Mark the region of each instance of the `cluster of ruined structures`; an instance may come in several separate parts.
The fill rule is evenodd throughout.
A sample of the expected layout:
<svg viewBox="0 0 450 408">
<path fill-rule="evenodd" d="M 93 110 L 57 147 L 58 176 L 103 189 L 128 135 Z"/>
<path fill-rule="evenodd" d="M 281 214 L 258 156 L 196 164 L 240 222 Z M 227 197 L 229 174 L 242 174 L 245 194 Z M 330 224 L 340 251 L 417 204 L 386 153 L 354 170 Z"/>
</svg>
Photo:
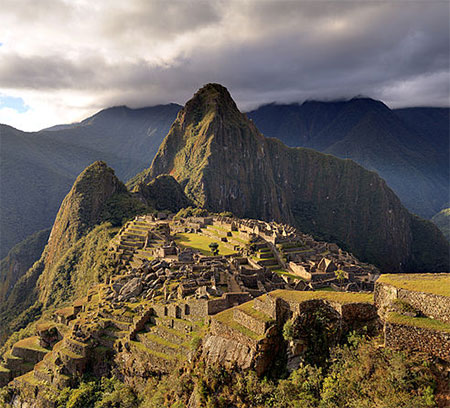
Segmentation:
<svg viewBox="0 0 450 408">
<path fill-rule="evenodd" d="M 165 276 L 180 281 L 179 295 L 183 297 L 195 294 L 199 296 L 219 296 L 225 292 L 248 292 L 254 297 L 276 289 L 310 290 L 331 287 L 337 290 L 356 291 L 371 291 L 379 272 L 374 266 L 360 262 L 352 255 L 340 249 L 337 245 L 314 240 L 311 236 L 299 232 L 291 226 L 254 220 L 238 219 L 218 216 L 206 217 L 192 217 L 169 221 L 158 219 L 154 216 L 143 216 L 138 218 L 126 226 L 118 237 L 113 250 L 123 266 L 132 272 L 141 269 L 145 271 L 158 269 L 159 277 L 162 273 L 160 260 L 164 262 Z M 230 255 L 206 256 L 197 250 L 178 245 L 176 239 L 177 233 L 193 233 L 207 236 L 233 251 Z M 153 296 L 158 292 L 152 291 L 147 296 Z"/>
<path fill-rule="evenodd" d="M 333 244 L 318 242 L 286 225 L 216 216 L 174 219 L 158 216 L 141 216 L 127 223 L 112 241 L 109 252 L 116 265 L 116 271 L 105 281 L 90 289 L 86 297 L 77 300 L 67 307 L 55 311 L 51 317 L 36 326 L 36 336 L 20 340 L 3 357 L 4 362 L 0 367 L 0 386 L 10 382 L 22 400 L 39 396 L 51 408 L 51 395 L 75 383 L 77 378 L 88 369 L 98 375 L 110 375 L 112 368 L 123 378 L 145 378 L 153 373 L 169 373 L 181 361 L 191 358 L 197 349 L 192 343 L 196 337 L 203 338 L 202 354 L 206 361 L 235 364 L 263 373 L 269 366 L 280 344 L 281 329 L 288 319 L 298 319 L 316 309 L 323 309 L 342 332 L 362 325 L 377 327 L 381 324 L 378 311 L 370 293 L 378 276 L 377 268 L 360 262 Z M 228 250 L 213 256 L 204 249 L 197 249 L 178 239 L 182 235 L 202 236 Z M 433 350 L 448 360 L 448 333 L 415 330 L 419 335 L 432 337 Z M 413 329 L 385 320 L 386 343 L 404 346 L 405 336 L 398 334 Z M 294 367 L 304 351 L 305 341 L 296 338 L 288 348 L 290 364 Z M 378 286 L 376 301 L 387 305 L 386 290 Z M 448 298 L 439 298 L 440 311 L 448 312 Z M 338 290 L 332 292 L 318 292 L 314 290 L 330 286 Z M 351 299 L 341 299 L 341 295 L 351 295 Z M 354 289 L 352 294 L 339 292 Z"/>
</svg>

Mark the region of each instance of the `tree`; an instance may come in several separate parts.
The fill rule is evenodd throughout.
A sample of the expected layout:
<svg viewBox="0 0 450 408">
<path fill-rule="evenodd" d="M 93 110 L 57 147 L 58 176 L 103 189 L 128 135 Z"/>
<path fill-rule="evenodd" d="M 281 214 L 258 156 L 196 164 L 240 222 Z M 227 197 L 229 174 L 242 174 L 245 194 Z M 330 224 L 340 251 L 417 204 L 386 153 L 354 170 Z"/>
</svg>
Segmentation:
<svg viewBox="0 0 450 408">
<path fill-rule="evenodd" d="M 219 253 L 219 248 L 217 247 L 219 247 L 218 243 L 214 242 L 213 242 L 209 244 L 209 247 L 214 256 L 217 256 Z"/>
<path fill-rule="evenodd" d="M 342 292 L 342 285 L 346 277 L 345 271 L 340 269 L 339 269 L 335 271 L 335 276 L 338 281 L 339 281 L 340 289 Z"/>
</svg>

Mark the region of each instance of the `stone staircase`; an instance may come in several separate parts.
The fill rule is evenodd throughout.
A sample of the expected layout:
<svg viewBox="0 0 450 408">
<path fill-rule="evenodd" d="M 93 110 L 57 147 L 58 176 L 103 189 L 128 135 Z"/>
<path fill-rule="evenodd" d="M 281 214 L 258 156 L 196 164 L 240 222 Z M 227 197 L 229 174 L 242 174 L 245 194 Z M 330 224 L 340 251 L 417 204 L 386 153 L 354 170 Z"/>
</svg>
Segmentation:
<svg viewBox="0 0 450 408">
<path fill-rule="evenodd" d="M 135 219 L 127 224 L 125 228 L 120 234 L 118 238 L 117 249 L 118 258 L 121 265 L 127 269 L 134 267 L 133 264 L 135 254 L 144 248 L 145 243 L 148 232 L 152 226 L 152 222 L 147 221 L 145 217 L 136 217 Z"/>
<path fill-rule="evenodd" d="M 306 254 L 314 254 L 315 250 L 311 248 L 308 248 L 301 242 L 297 240 L 295 241 L 287 241 L 276 245 L 277 250 L 279 251 L 284 259 L 288 259 L 288 256 L 293 257 L 297 255 Z"/>
<path fill-rule="evenodd" d="M 268 268 L 269 269 L 278 269 L 282 267 L 279 262 L 270 245 L 265 241 L 254 244 L 255 246 L 257 257 L 255 261 L 259 266 Z"/>
<path fill-rule="evenodd" d="M 148 358 L 153 370 L 163 373 L 169 373 L 179 362 L 188 358 L 194 351 L 192 344 L 193 340 L 202 328 L 202 323 L 167 316 L 159 317 L 152 315 L 142 329 L 134 334 L 134 340 L 130 341 L 131 347 L 145 353 L 145 358 Z"/>
</svg>

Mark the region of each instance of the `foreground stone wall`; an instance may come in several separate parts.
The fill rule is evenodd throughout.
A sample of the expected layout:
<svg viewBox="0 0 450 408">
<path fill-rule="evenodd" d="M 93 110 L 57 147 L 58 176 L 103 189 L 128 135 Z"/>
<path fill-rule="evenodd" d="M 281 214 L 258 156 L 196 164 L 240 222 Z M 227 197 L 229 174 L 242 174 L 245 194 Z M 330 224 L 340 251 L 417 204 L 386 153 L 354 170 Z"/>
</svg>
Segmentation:
<svg viewBox="0 0 450 408">
<path fill-rule="evenodd" d="M 385 344 L 388 347 L 399 349 L 408 349 L 416 351 L 423 352 L 436 356 L 446 361 L 450 361 L 450 333 L 432 330 L 411 326 L 388 322 L 386 320 L 384 328 Z"/>
<path fill-rule="evenodd" d="M 396 300 L 400 300 L 408 303 L 427 317 L 439 320 L 446 323 L 450 323 L 450 297 L 421 292 L 417 292 L 395 287 L 395 286 L 385 283 L 376 282 L 374 296 L 377 308 L 384 309 L 388 308 L 390 304 Z"/>
<path fill-rule="evenodd" d="M 223 294 L 221 298 L 217 299 L 209 300 L 208 303 L 208 307 L 207 314 L 212 315 L 216 314 L 229 308 L 246 302 L 251 300 L 250 294 L 246 292 L 231 292 Z"/>
</svg>

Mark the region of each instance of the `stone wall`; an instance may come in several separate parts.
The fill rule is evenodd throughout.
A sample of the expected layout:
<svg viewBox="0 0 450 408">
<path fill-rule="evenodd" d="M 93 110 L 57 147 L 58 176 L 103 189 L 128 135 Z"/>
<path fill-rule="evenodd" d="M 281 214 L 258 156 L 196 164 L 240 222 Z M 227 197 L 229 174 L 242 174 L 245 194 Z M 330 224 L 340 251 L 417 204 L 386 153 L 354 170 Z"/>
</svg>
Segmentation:
<svg viewBox="0 0 450 408">
<path fill-rule="evenodd" d="M 341 313 L 342 319 L 346 322 L 362 321 L 364 322 L 373 320 L 377 318 L 377 310 L 374 304 L 367 303 L 353 303 L 347 304 L 339 305 L 338 311 Z"/>
<path fill-rule="evenodd" d="M 208 309 L 207 314 L 212 315 L 216 314 L 229 308 L 246 302 L 251 300 L 250 294 L 246 292 L 231 292 L 223 294 L 221 298 L 217 299 L 209 300 L 208 303 Z"/>
<path fill-rule="evenodd" d="M 253 332 L 260 335 L 264 335 L 268 327 L 274 322 L 260 320 L 246 313 L 242 310 L 236 307 L 233 311 L 233 319 L 238 323 L 247 328 Z"/>
<path fill-rule="evenodd" d="M 374 294 L 375 302 L 377 308 L 384 309 L 388 308 L 391 303 L 396 300 L 400 300 L 406 302 L 422 313 L 427 317 L 439 320 L 443 322 L 450 323 L 450 297 L 442 296 L 429 293 L 411 291 L 393 286 L 389 284 L 376 282 Z"/>
<path fill-rule="evenodd" d="M 258 342 L 225 324 L 215 319 L 211 319 L 210 330 L 211 335 L 213 335 L 225 338 L 236 341 L 244 345 L 250 349 L 256 351 L 257 345 Z"/>
<path fill-rule="evenodd" d="M 256 351 L 247 345 L 243 344 L 239 341 L 219 336 L 211 335 L 206 338 L 203 345 L 203 356 L 209 364 L 213 364 L 219 362 L 227 367 L 231 367 L 236 364 L 243 369 L 247 369 L 250 368 L 253 362 Z"/>
<path fill-rule="evenodd" d="M 389 322 L 385 322 L 384 333 L 386 346 L 399 349 L 408 349 L 416 351 L 423 352 L 436 356 L 446 361 L 450 361 L 450 333 L 449 333 L 411 326 L 398 324 Z"/>
<path fill-rule="evenodd" d="M 259 311 L 271 317 L 276 320 L 279 320 L 280 311 L 279 298 L 271 297 L 272 296 L 263 295 L 262 297 L 254 299 L 254 308 Z"/>
<path fill-rule="evenodd" d="M 66 338 L 64 342 L 67 349 L 71 351 L 76 354 L 80 355 L 84 357 L 86 356 L 86 351 L 87 345 L 81 343 L 70 338 Z"/>
<path fill-rule="evenodd" d="M 12 353 L 13 356 L 21 358 L 24 360 L 35 364 L 42 360 L 47 353 L 47 352 L 40 351 L 32 349 L 13 346 Z"/>
</svg>

